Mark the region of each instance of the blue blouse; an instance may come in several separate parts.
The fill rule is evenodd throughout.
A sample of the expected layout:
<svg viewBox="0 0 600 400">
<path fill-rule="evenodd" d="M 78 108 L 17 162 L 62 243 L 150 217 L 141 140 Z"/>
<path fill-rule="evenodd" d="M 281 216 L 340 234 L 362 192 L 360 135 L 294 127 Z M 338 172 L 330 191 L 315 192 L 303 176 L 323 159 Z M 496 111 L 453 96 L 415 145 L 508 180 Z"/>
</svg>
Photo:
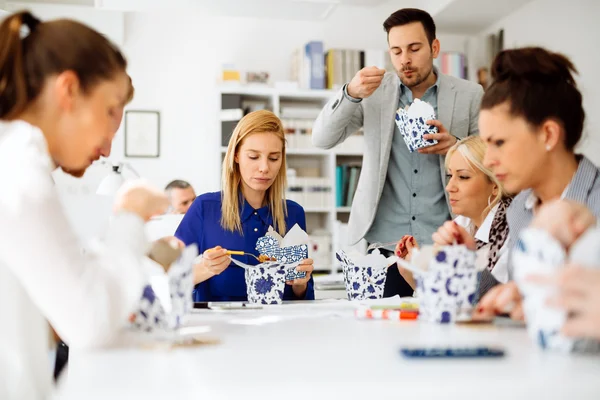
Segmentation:
<svg viewBox="0 0 600 400">
<path fill-rule="evenodd" d="M 245 199 L 241 211 L 241 223 L 243 233 L 227 231 L 221 226 L 222 206 L 221 192 L 204 193 L 197 197 L 184 217 L 176 231 L 175 236 L 187 245 L 194 243 L 198 246 L 200 254 L 208 249 L 219 246 L 228 250 L 239 250 L 259 256 L 259 252 L 255 248 L 258 238 L 265 236 L 269 227 L 273 225 L 273 218 L 267 206 L 254 210 Z M 232 264 L 219 275 L 214 276 L 195 286 L 193 297 L 195 302 L 208 301 L 247 301 L 247 292 L 244 269 Z M 296 224 L 306 231 L 306 220 L 304 210 L 300 205 L 290 200 L 286 200 L 288 214 L 285 219 L 288 230 Z M 314 300 L 314 292 L 312 276 L 308 283 L 305 296 L 302 300 Z M 284 300 L 301 300 L 293 294 L 292 286 L 286 285 L 284 292 Z M 254 258 L 249 256 L 233 256 L 238 260 L 253 266 L 259 262 Z"/>
</svg>

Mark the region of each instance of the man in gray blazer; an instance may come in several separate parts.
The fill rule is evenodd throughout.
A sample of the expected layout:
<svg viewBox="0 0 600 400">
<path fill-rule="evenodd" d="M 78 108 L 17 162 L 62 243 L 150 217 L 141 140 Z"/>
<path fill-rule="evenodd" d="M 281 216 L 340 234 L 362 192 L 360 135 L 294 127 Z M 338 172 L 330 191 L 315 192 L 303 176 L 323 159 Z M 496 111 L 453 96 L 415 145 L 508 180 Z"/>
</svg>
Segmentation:
<svg viewBox="0 0 600 400">
<path fill-rule="evenodd" d="M 386 72 L 375 67 L 365 67 L 324 107 L 314 125 L 312 139 L 315 146 L 328 149 L 339 144 L 363 127 L 365 144 L 362 169 L 353 202 L 349 223 L 349 238 L 352 245 L 365 237 L 369 243 L 398 241 L 404 234 L 413 235 L 419 244 L 432 243 L 431 236 L 443 222 L 451 218 L 447 197 L 444 188 L 446 181 L 444 161 L 447 150 L 461 138 L 478 133 L 478 116 L 483 90 L 479 84 L 441 74 L 432 64 L 439 54 L 440 44 L 435 35 L 435 23 L 427 12 L 416 9 L 401 9 L 390 16 L 383 24 L 388 36 L 389 51 L 396 73 Z M 410 153 L 395 123 L 396 109 L 410 105 L 416 97 L 433 105 L 438 120 L 426 122 L 438 128 L 438 134 L 423 137 L 437 140 L 438 144 Z M 412 290 L 400 275 L 397 268 L 389 268 L 384 297 L 398 295 L 412 295 Z"/>
</svg>

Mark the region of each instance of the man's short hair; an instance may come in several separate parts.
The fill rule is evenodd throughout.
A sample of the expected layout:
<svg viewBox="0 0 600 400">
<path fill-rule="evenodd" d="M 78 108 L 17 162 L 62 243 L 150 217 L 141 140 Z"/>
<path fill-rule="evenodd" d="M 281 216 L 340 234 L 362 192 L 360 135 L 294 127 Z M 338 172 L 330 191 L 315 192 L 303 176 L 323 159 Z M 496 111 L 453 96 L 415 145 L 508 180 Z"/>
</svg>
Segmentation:
<svg viewBox="0 0 600 400">
<path fill-rule="evenodd" d="M 383 24 L 384 29 L 388 35 L 390 31 L 393 27 L 405 25 L 416 22 L 420 22 L 424 29 L 430 45 L 431 45 L 436 38 L 436 27 L 433 19 L 430 14 L 423 10 L 414 8 L 404 8 L 395 12 L 388 17 Z"/>
<path fill-rule="evenodd" d="M 189 182 L 182 180 L 173 180 L 165 187 L 165 191 L 169 192 L 170 191 L 174 189 L 187 189 L 191 187 L 191 185 Z"/>
</svg>

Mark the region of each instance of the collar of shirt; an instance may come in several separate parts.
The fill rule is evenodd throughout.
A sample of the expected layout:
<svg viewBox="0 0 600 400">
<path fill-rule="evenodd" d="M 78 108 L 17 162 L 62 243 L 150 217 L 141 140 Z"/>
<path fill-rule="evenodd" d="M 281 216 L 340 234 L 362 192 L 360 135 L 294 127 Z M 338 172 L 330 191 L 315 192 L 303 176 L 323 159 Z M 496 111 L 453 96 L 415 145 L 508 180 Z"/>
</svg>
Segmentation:
<svg viewBox="0 0 600 400">
<path fill-rule="evenodd" d="M 561 195 L 561 199 L 566 199 L 577 201 L 581 203 L 586 203 L 588 198 L 589 192 L 594 185 L 598 171 L 597 167 L 586 157 L 581 155 L 577 155 L 578 167 L 573 177 Z M 531 189 L 527 189 L 525 193 L 529 192 L 525 200 L 524 206 L 526 211 L 532 211 L 539 201 Z"/>
<path fill-rule="evenodd" d="M 540 201 L 533 191 L 531 191 L 525 202 L 525 209 L 529 211 L 533 210 L 539 203 Z M 564 190 L 560 198 L 561 200 L 565 198 L 566 195 L 570 185 L 570 183 Z"/>
<path fill-rule="evenodd" d="M 243 223 L 247 221 L 251 216 L 255 214 L 259 216 L 262 221 L 267 225 L 271 225 L 271 220 L 269 210 L 269 206 L 265 206 L 258 209 L 254 209 L 244 198 L 241 213 L 241 222 Z"/>
<path fill-rule="evenodd" d="M 499 203 L 489 211 L 482 224 L 474 235 L 475 239 L 477 239 L 485 243 L 489 243 L 489 236 L 492 224 L 497 211 L 499 207 Z M 458 216 L 454 221 L 459 225 L 468 230 L 472 234 L 474 227 L 471 219 L 467 217 L 462 216 Z"/>
<path fill-rule="evenodd" d="M 435 90 L 436 91 L 440 90 L 439 89 L 440 79 L 440 75 L 439 71 L 436 66 L 433 66 L 433 72 L 435 73 L 436 77 L 436 81 L 431 87 L 426 90 L 423 96 L 424 97 L 431 91 Z M 412 90 L 406 86 L 400 81 L 400 91 L 401 97 L 403 94 L 407 98 L 409 103 L 413 103 Z"/>
</svg>

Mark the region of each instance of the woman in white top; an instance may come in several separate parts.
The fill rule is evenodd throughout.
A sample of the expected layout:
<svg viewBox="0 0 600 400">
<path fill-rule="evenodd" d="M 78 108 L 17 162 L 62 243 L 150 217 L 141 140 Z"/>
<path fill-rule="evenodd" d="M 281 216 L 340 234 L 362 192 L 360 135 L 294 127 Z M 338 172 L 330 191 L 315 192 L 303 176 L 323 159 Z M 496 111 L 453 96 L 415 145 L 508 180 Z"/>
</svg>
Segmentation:
<svg viewBox="0 0 600 400">
<path fill-rule="evenodd" d="M 506 210 L 510 202 L 510 198 L 506 193 L 500 183 L 489 169 L 484 166 L 482 162 L 485 154 L 486 144 L 477 136 L 470 136 L 457 143 L 448 151 L 445 163 L 447 171 L 448 182 L 446 187 L 453 214 L 457 216 L 452 223 L 462 226 L 475 238 L 478 252 L 486 252 L 487 257 L 478 257 L 499 281 L 506 282 L 508 278 L 507 263 L 508 226 L 506 222 Z M 405 259 L 410 260 L 414 248 L 419 246 L 412 236 L 404 236 L 396 247 L 396 254 Z M 451 244 L 460 238 L 449 237 L 442 226 L 433 236 L 434 243 L 440 245 Z M 415 283 L 411 273 L 407 270 L 399 266 L 400 273 L 414 289 Z"/>
<path fill-rule="evenodd" d="M 114 136 L 114 119 L 127 98 L 131 86 L 126 71 L 126 62 L 121 53 L 100 34 L 79 23 L 63 20 L 42 23 L 28 12 L 8 16 L 0 26 L 0 194 L 0 317 L 3 325 L 0 331 L 0 399 L 45 399 L 51 390 L 51 371 L 48 361 L 48 321 L 72 348 L 96 347 L 107 343 L 126 322 L 130 314 L 136 309 L 146 282 L 141 264 L 145 251 L 144 224 L 151 216 L 165 211 L 169 203 L 162 192 L 137 185 L 122 191 L 115 202 L 115 214 L 102 253 L 82 255 L 77 239 L 61 207 L 50 173 L 58 167 L 75 176 L 81 176 L 85 170 L 110 144 Z"/>
</svg>

